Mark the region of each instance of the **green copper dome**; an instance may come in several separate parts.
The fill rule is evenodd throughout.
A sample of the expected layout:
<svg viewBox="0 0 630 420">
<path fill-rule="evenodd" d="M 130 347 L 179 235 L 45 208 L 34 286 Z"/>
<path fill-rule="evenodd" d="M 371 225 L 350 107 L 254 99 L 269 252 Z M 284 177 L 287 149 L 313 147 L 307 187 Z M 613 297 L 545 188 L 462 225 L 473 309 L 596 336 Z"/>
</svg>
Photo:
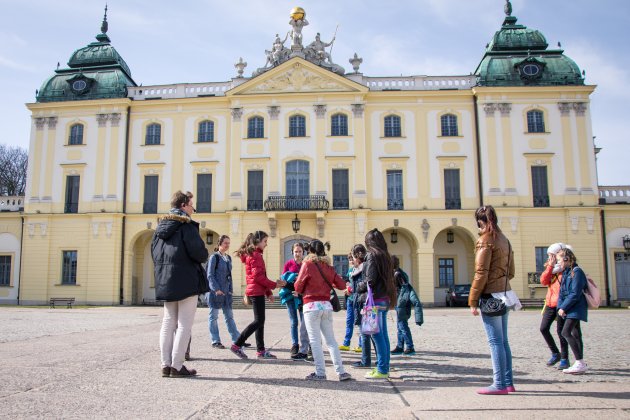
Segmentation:
<svg viewBox="0 0 630 420">
<path fill-rule="evenodd" d="M 106 10 L 100 34 L 95 37 L 97 41 L 75 51 L 72 55 L 68 63 L 69 68 L 56 70 L 55 74 L 44 82 L 37 94 L 37 102 L 44 102 L 100 99 L 107 98 L 123 98 L 127 96 L 127 86 L 137 86 L 132 78 L 129 67 L 120 55 L 111 44 L 111 40 L 106 33 L 108 28 Z"/>
<path fill-rule="evenodd" d="M 547 86 L 570 85 L 583 85 L 584 81 L 579 68 L 573 60 L 563 54 L 563 50 L 549 50 L 547 41 L 541 32 L 517 24 L 517 18 L 511 15 L 511 4 L 507 0 L 505 9 L 506 17 L 500 30 L 496 32 L 493 38 L 486 48 L 485 55 L 475 71 L 480 86 L 521 86 L 530 85 Z"/>
</svg>

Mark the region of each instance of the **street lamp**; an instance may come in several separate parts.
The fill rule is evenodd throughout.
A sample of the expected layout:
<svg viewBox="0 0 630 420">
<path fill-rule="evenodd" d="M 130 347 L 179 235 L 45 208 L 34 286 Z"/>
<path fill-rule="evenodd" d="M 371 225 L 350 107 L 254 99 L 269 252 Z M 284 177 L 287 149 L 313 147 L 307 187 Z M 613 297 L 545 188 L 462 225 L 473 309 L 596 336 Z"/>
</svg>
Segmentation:
<svg viewBox="0 0 630 420">
<path fill-rule="evenodd" d="M 213 234 L 212 232 L 208 232 L 206 236 L 206 243 L 207 245 L 211 245 L 213 242 Z"/>
<path fill-rule="evenodd" d="M 452 244 L 454 241 L 454 234 L 452 230 L 448 230 L 446 234 L 447 239 L 447 243 Z"/>
<path fill-rule="evenodd" d="M 622 239 L 624 248 L 626 251 L 626 252 L 630 252 L 630 234 L 626 234 Z"/>
<path fill-rule="evenodd" d="M 391 243 L 397 243 L 398 241 L 398 237 L 397 230 L 395 229 L 393 229 L 391 233 L 391 235 L 390 239 Z"/>
<path fill-rule="evenodd" d="M 292 221 L 292 228 L 294 232 L 295 233 L 297 234 L 300 229 L 301 222 L 297 215 L 298 214 L 295 214 L 295 218 Z"/>
</svg>

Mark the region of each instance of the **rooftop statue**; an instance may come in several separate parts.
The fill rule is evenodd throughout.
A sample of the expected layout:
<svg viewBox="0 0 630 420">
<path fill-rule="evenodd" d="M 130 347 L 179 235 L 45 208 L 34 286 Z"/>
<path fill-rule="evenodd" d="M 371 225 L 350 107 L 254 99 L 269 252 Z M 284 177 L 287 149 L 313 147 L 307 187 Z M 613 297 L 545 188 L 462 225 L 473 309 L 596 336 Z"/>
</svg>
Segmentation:
<svg viewBox="0 0 630 420">
<path fill-rule="evenodd" d="M 306 56 L 309 61 L 326 61 L 332 64 L 330 53 L 326 52 L 325 48 L 333 45 L 335 39 L 334 36 L 330 43 L 323 42 L 320 38 L 320 33 L 317 33 L 315 41 L 314 41 L 307 46 L 304 51 Z"/>
<path fill-rule="evenodd" d="M 302 47 L 302 31 L 303 27 L 309 24 L 305 17 L 305 11 L 300 7 L 296 7 L 291 10 L 290 18 L 292 19 L 289 22 L 292 28 L 291 34 L 292 40 L 292 49 L 298 47 Z"/>
</svg>

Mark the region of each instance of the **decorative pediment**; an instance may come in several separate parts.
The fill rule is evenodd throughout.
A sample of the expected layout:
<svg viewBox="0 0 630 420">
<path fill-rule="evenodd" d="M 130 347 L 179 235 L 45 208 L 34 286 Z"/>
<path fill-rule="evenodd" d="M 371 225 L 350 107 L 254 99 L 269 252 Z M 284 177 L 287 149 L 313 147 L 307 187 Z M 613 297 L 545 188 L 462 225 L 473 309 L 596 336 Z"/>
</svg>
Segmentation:
<svg viewBox="0 0 630 420">
<path fill-rule="evenodd" d="M 295 58 L 266 73 L 254 78 L 230 91 L 227 95 L 235 95 L 281 93 L 338 92 L 356 92 L 367 91 L 367 88 L 363 86 L 327 70 L 318 67 L 302 59 Z"/>
</svg>

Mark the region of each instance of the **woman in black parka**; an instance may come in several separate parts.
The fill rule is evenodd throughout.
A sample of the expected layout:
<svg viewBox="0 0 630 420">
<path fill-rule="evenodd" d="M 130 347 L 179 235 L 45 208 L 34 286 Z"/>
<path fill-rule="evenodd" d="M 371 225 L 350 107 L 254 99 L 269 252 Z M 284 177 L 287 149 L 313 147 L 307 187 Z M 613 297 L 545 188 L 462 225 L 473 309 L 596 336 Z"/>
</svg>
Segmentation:
<svg viewBox="0 0 630 420">
<path fill-rule="evenodd" d="M 160 218 L 153 238 L 151 248 L 154 265 L 156 300 L 164 300 L 164 314 L 160 336 L 160 345 L 163 377 L 181 377 L 197 375 L 195 370 L 186 368 L 183 364 L 187 346 L 189 342 L 197 304 L 198 295 L 208 292 L 208 285 L 202 263 L 206 262 L 209 254 L 199 234 L 199 224 L 191 219 L 191 215 L 194 211 L 192 193 L 177 191 L 172 197 L 170 214 Z"/>
</svg>

